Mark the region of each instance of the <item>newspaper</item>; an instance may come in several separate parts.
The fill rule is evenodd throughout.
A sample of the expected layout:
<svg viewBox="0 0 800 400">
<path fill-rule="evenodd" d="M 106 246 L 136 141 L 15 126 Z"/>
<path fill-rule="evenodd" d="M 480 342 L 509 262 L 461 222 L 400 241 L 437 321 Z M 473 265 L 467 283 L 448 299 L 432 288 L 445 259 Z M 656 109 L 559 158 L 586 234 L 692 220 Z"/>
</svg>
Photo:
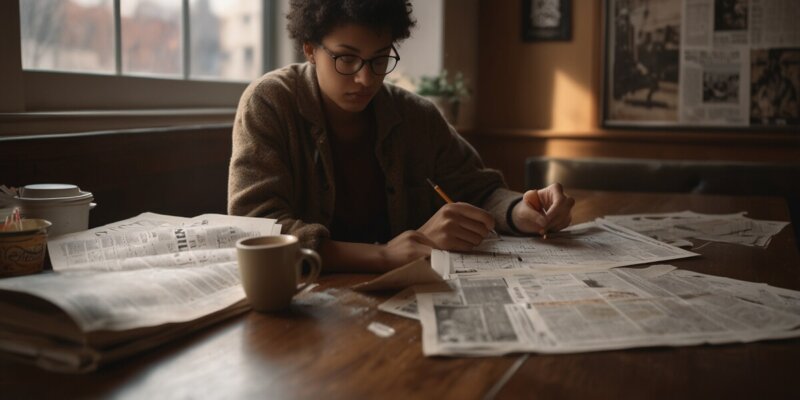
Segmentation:
<svg viewBox="0 0 800 400">
<path fill-rule="evenodd" d="M 683 247 L 694 245 L 689 239 L 697 239 L 765 248 L 769 245 L 772 237 L 776 235 L 789 224 L 788 222 L 751 219 L 745 216 L 746 212 L 742 212 L 730 214 L 705 214 L 688 211 L 681 212 L 620 215 L 611 215 L 603 217 L 600 221 L 613 223 L 622 226 L 660 241 Z"/>
<path fill-rule="evenodd" d="M 796 124 L 800 122 L 800 107 L 797 99 L 800 92 L 800 73 L 789 65 L 800 63 L 800 26 L 796 23 L 800 18 L 800 9 L 794 0 L 684 0 L 684 16 L 680 79 L 681 102 L 680 123 L 709 124 L 724 126 L 769 125 Z"/>
<path fill-rule="evenodd" d="M 241 237 L 279 233 L 280 225 L 275 224 L 274 220 L 213 214 L 202 215 L 194 218 L 185 218 L 148 213 L 144 213 L 139 216 L 86 231 L 58 236 L 48 242 L 48 249 L 54 271 L 66 271 L 78 269 L 103 270 L 114 270 L 187 265 L 202 265 L 214 262 L 235 261 L 235 242 Z"/>
<path fill-rule="evenodd" d="M 470 253 L 458 253 L 434 250 L 431 259 L 432 267 L 445 279 L 458 276 L 489 274 L 515 274 L 526 271 L 554 271 L 563 272 L 572 269 L 584 271 L 590 269 L 604 270 L 615 267 L 658 262 L 699 255 L 653 239 L 609 222 L 605 221 L 603 223 L 589 222 L 572 226 L 560 232 L 548 235 L 547 239 L 536 237 L 503 237 L 499 240 L 485 241 Z"/>
<path fill-rule="evenodd" d="M 8 289 L 17 288 L 49 300 L 69 313 L 84 331 L 129 329 L 166 323 L 188 321 L 244 299 L 244 293 L 239 281 L 235 242 L 242 237 L 276 234 L 280 232 L 280 225 L 269 219 L 216 215 L 203 215 L 190 219 L 146 213 L 136 217 L 100 228 L 59 236 L 47 244 L 55 274 L 30 276 L 25 282 L 11 281 L 0 282 L 0 288 Z"/>
<path fill-rule="evenodd" d="M 423 329 L 423 350 L 425 355 L 496 355 L 515 352 L 567 353 L 651 346 L 678 346 L 707 343 L 716 344 L 800 336 L 800 292 L 677 270 L 670 266 L 658 265 L 643 269 L 618 268 L 613 270 L 547 274 L 528 271 L 523 275 L 507 276 L 462 276 L 451 280 L 452 292 L 417 294 L 419 314 Z"/>
<path fill-rule="evenodd" d="M 728 50 L 724 49 L 706 50 L 687 49 L 682 52 L 681 89 L 682 100 L 680 118 L 681 122 L 699 125 L 705 124 L 710 125 L 743 126 L 749 125 L 749 86 L 746 81 L 749 74 L 749 50 L 738 49 Z"/>
<path fill-rule="evenodd" d="M 712 0 L 685 0 L 683 13 L 689 20 L 683 25 L 684 37 L 680 54 L 680 90 L 681 96 L 679 120 L 684 123 L 713 125 L 746 126 L 750 124 L 749 113 L 749 97 L 750 55 L 747 25 L 747 4 L 735 6 L 736 1 L 718 5 Z"/>
<path fill-rule="evenodd" d="M 697 125 L 712 125 L 745 126 L 750 125 L 750 61 L 750 54 L 747 25 L 747 6 L 743 1 L 741 5 L 729 4 L 715 4 L 714 0 L 684 0 L 684 14 L 689 20 L 683 25 L 684 39 L 680 56 L 680 81 L 681 103 L 680 121 Z"/>
<path fill-rule="evenodd" d="M 184 218 L 145 213 L 133 218 L 90 230 L 57 237 L 47 244 L 54 272 L 0 280 L 0 295 L 11 299 L 14 292 L 44 299 L 66 313 L 76 329 L 64 325 L 63 330 L 50 331 L 50 316 L 36 316 L 36 310 L 27 308 L 25 303 L 2 300 L 0 307 L 5 310 L 0 315 L 0 351 L 15 353 L 33 353 L 34 362 L 56 369 L 92 370 L 96 367 L 103 347 L 128 338 L 127 331 L 197 321 L 233 308 L 242 311 L 246 308 L 245 295 L 240 283 L 234 243 L 240 238 L 261 235 L 279 234 L 281 227 L 275 220 L 209 214 L 191 218 Z M 55 346 L 49 352 L 35 344 L 43 338 L 30 334 L 31 341 L 20 340 L 21 335 L 13 334 L 20 330 L 62 340 L 73 341 L 71 345 Z M 94 353 L 87 366 L 80 358 L 85 355 L 87 345 Z M 13 318 L 14 313 L 26 318 Z"/>
<path fill-rule="evenodd" d="M 561 232 L 548 235 L 548 239 L 511 237 L 503 236 L 498 240 L 487 240 L 470 253 L 457 253 L 433 250 L 430 265 L 420 260 L 354 288 L 358 289 L 375 286 L 379 289 L 403 287 L 407 288 L 380 305 L 379 310 L 418 320 L 415 292 L 441 290 L 443 280 L 464 276 L 487 275 L 524 275 L 533 270 L 540 276 L 551 274 L 562 274 L 567 271 L 579 271 L 604 270 L 614 267 L 656 262 L 692 256 L 696 254 L 657 241 L 609 222 L 601 223 L 589 222 L 573 226 Z M 422 270 L 435 271 L 436 279 L 432 279 Z M 391 287 L 384 282 L 399 275 L 404 279 L 393 279 Z M 397 274 L 401 270 L 409 270 L 402 274 Z"/>
<path fill-rule="evenodd" d="M 800 26 L 797 22 L 800 18 L 800 10 L 797 6 L 796 0 L 750 0 L 751 45 L 758 48 L 779 47 L 797 47 L 800 43 Z"/>
<path fill-rule="evenodd" d="M 800 70 L 796 67 L 800 60 L 800 8 L 794 0 L 609 0 L 608 69 L 607 118 L 611 124 L 636 122 L 643 125 L 707 125 L 732 127 L 753 126 L 780 126 L 800 124 Z"/>
<path fill-rule="evenodd" d="M 406 288 L 378 306 L 379 310 L 407 318 L 419 320 L 419 316 L 416 298 L 416 294 L 413 288 Z"/>
</svg>

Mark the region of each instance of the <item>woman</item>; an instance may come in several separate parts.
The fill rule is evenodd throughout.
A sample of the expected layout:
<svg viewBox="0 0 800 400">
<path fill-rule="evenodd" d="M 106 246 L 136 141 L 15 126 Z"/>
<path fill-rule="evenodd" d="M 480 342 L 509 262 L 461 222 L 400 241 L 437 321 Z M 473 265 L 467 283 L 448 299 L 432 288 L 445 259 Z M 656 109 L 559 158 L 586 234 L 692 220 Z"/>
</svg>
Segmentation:
<svg viewBox="0 0 800 400">
<path fill-rule="evenodd" d="M 315 248 L 323 257 L 325 271 L 383 272 L 429 254 L 432 248 L 467 251 L 481 242 L 493 229 L 506 233 L 531 233 L 568 227 L 573 201 L 556 185 L 538 191 L 539 200 L 547 211 L 543 216 L 530 205 L 531 191 L 524 195 L 506 189 L 498 171 L 486 169 L 472 147 L 451 128 L 428 100 L 383 82 L 399 60 L 395 44 L 409 37 L 413 22 L 410 4 L 403 0 L 366 0 L 360 1 L 292 0 L 288 31 L 301 47 L 308 62 L 272 71 L 248 86 L 241 99 L 235 120 L 229 182 L 229 214 L 276 218 L 285 232 L 298 236 L 306 247 Z M 446 205 L 427 184 L 426 177 L 434 181 L 457 202 Z"/>
</svg>

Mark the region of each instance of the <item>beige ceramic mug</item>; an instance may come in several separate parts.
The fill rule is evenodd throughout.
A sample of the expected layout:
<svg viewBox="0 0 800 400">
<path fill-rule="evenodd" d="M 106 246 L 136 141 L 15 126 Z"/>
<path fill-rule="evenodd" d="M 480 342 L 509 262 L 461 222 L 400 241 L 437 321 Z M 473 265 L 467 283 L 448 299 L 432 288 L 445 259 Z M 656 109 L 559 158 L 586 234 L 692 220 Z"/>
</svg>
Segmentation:
<svg viewBox="0 0 800 400">
<path fill-rule="evenodd" d="M 309 249 L 301 248 L 297 237 L 290 235 L 276 235 L 245 238 L 238 240 L 236 244 L 239 268 L 241 279 L 246 296 L 255 310 L 261 312 L 278 311 L 288 308 L 294 295 L 316 280 L 321 270 L 321 259 L 315 251 Z M 309 262 L 312 271 L 300 285 L 301 267 L 304 260 Z"/>
</svg>

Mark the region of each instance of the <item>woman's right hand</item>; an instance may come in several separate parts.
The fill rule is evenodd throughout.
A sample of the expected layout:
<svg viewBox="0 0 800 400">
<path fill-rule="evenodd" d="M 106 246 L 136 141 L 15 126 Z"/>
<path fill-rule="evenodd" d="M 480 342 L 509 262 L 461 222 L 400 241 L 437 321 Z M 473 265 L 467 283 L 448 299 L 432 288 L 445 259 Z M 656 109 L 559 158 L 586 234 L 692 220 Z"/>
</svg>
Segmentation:
<svg viewBox="0 0 800 400">
<path fill-rule="evenodd" d="M 395 237 L 381 248 L 381 256 L 384 265 L 390 269 L 396 268 L 422 257 L 430 256 L 434 244 L 430 239 L 420 232 L 413 230 L 408 230 Z"/>
<path fill-rule="evenodd" d="M 495 222 L 491 214 L 482 209 L 467 203 L 458 202 L 447 204 L 440 208 L 418 231 L 423 234 L 434 243 L 433 247 L 441 250 L 456 251 L 469 251 L 482 242 L 495 227 Z"/>
</svg>

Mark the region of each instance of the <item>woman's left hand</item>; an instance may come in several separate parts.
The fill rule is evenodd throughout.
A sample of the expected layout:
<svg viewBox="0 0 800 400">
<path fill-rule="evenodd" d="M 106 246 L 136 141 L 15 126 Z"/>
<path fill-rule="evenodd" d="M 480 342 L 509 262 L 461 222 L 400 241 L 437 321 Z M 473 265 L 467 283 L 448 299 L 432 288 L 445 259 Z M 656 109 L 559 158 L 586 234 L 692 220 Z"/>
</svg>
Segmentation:
<svg viewBox="0 0 800 400">
<path fill-rule="evenodd" d="M 524 193 L 523 200 L 517 203 L 512 211 L 512 220 L 515 227 L 522 233 L 533 233 L 544 234 L 561 230 L 569 226 L 572 218 L 571 211 L 575 203 L 574 199 L 564 194 L 562 186 L 556 183 L 540 190 L 529 190 Z M 541 205 L 543 213 L 536 210 L 537 203 Z"/>
</svg>

